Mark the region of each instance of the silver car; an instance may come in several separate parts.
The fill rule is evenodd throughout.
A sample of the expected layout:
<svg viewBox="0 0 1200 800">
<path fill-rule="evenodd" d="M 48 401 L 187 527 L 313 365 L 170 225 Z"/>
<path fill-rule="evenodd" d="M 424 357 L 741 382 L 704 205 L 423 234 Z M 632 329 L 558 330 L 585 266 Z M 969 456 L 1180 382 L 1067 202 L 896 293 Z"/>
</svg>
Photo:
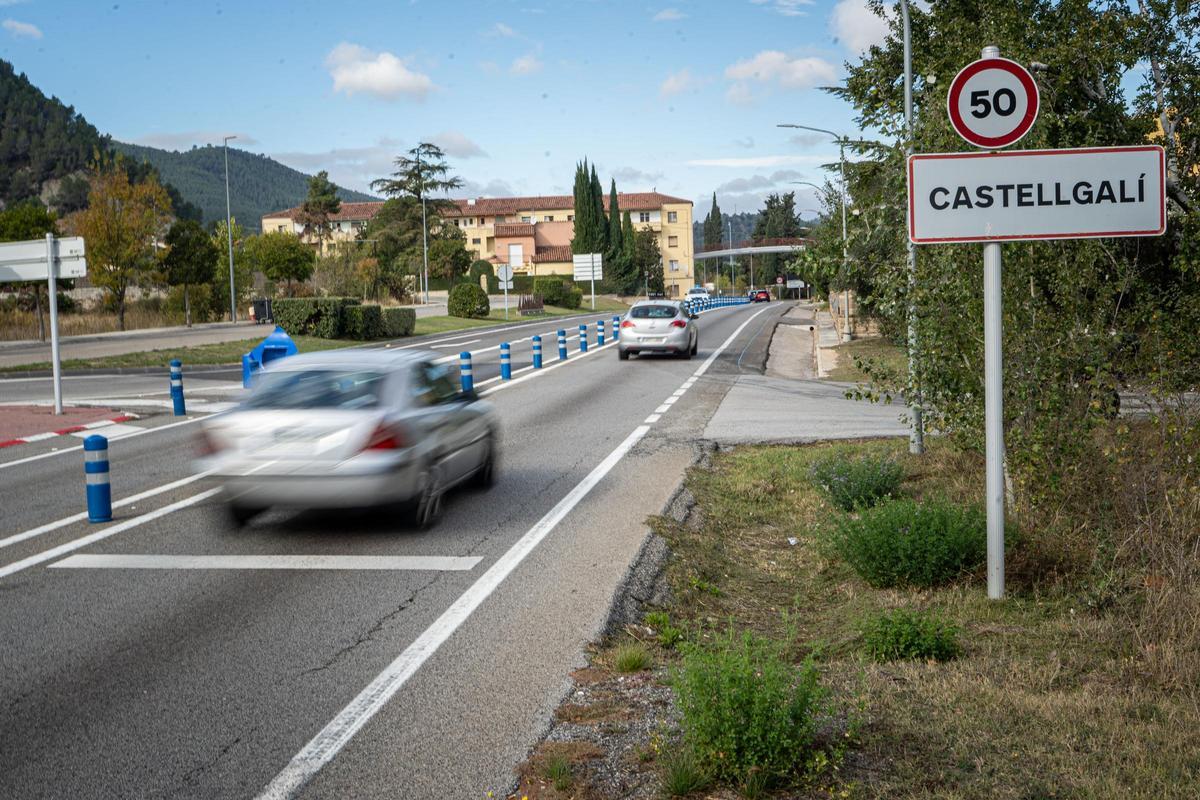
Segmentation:
<svg viewBox="0 0 1200 800">
<path fill-rule="evenodd" d="M 205 420 L 200 435 L 198 469 L 209 470 L 223 486 L 232 518 L 239 526 L 267 507 L 320 508 L 352 508 L 400 504 L 418 527 L 430 527 L 438 518 L 446 490 L 467 481 L 486 488 L 496 479 L 498 427 L 492 407 L 472 394 L 461 393 L 445 367 L 436 364 L 437 354 L 414 351 L 342 351 L 294 356 L 272 363 L 259 377 L 249 396 L 235 410 Z"/>
<path fill-rule="evenodd" d="M 638 354 L 646 352 L 669 353 L 688 358 L 696 354 L 698 347 L 698 328 L 696 324 L 697 315 L 690 312 L 680 301 L 656 300 L 638 301 L 631 307 L 621 322 L 617 348 L 620 360 L 627 360 L 631 354 Z"/>
</svg>

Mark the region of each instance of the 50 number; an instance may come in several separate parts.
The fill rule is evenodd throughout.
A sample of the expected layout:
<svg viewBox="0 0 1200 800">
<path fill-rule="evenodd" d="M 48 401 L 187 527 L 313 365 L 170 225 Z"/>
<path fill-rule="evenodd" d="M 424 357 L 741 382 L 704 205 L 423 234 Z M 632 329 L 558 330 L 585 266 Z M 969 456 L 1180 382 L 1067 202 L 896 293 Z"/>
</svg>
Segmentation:
<svg viewBox="0 0 1200 800">
<path fill-rule="evenodd" d="M 987 90 L 972 91 L 970 97 L 971 115 L 978 119 L 982 119 L 990 115 L 994 112 L 999 115 L 1005 117 L 1012 115 L 1016 111 L 1017 101 L 1015 93 L 1007 88 L 1001 88 L 992 93 Z"/>
</svg>

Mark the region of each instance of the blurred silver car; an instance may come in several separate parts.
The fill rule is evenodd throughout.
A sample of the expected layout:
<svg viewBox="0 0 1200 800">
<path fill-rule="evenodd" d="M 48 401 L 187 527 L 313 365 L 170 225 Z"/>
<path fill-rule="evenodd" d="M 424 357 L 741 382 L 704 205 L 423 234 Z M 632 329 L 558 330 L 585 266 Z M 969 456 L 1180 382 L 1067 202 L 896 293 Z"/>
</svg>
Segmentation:
<svg viewBox="0 0 1200 800">
<path fill-rule="evenodd" d="M 627 360 L 631 354 L 647 352 L 671 353 L 687 358 L 696 354 L 698 347 L 698 328 L 696 324 L 697 315 L 689 312 L 682 302 L 663 300 L 648 300 L 635 303 L 626 314 L 621 323 L 617 348 L 620 360 Z"/>
<path fill-rule="evenodd" d="M 232 411 L 206 419 L 200 432 L 198 470 L 209 470 L 224 487 L 231 516 L 239 526 L 271 505 L 299 508 L 351 508 L 400 504 L 418 527 L 430 527 L 438 518 L 447 489 L 467 481 L 486 487 L 496 479 L 498 428 L 493 408 L 472 394 L 461 393 L 445 367 L 434 363 L 438 355 L 416 351 L 344 350 L 295 356 L 274 362 L 261 374 L 245 401 Z"/>
</svg>

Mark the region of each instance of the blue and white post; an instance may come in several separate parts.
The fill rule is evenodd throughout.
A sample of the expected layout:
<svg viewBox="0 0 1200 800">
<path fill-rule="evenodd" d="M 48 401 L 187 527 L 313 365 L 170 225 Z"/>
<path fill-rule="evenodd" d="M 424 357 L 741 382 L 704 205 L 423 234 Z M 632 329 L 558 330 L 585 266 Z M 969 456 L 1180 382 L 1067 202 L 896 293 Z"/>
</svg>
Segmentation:
<svg viewBox="0 0 1200 800">
<path fill-rule="evenodd" d="M 605 328 L 603 320 L 597 320 L 596 325 L 596 339 L 597 347 L 603 347 L 605 343 Z"/>
<path fill-rule="evenodd" d="M 586 324 L 579 324 L 579 351 L 586 353 L 588 349 L 588 328 Z"/>
<path fill-rule="evenodd" d="M 568 359 L 567 342 L 567 336 L 564 329 L 559 329 L 557 332 L 557 340 L 559 356 L 558 355 L 560 361 L 564 361 Z"/>
<path fill-rule="evenodd" d="M 463 393 L 468 393 L 473 391 L 473 379 L 471 353 L 463 350 L 460 354 L 460 375 L 461 389 Z"/>
<path fill-rule="evenodd" d="M 620 316 L 613 315 L 611 323 L 612 329 L 612 338 L 615 342 L 619 340 L 619 336 Z"/>
<path fill-rule="evenodd" d="M 174 416 L 183 416 L 186 414 L 182 380 L 182 367 L 180 359 L 174 359 L 170 361 L 170 395 L 173 402 L 173 410 Z"/>
<path fill-rule="evenodd" d="M 112 521 L 111 490 L 109 476 L 108 445 L 107 439 L 100 435 L 92 435 L 83 440 L 88 520 L 93 524 Z"/>
<path fill-rule="evenodd" d="M 502 380 L 511 380 L 511 354 L 510 345 L 507 341 L 500 344 L 500 371 Z"/>
<path fill-rule="evenodd" d="M 534 369 L 542 369 L 542 347 L 540 335 L 534 335 L 531 340 L 532 344 L 532 365 Z"/>
</svg>

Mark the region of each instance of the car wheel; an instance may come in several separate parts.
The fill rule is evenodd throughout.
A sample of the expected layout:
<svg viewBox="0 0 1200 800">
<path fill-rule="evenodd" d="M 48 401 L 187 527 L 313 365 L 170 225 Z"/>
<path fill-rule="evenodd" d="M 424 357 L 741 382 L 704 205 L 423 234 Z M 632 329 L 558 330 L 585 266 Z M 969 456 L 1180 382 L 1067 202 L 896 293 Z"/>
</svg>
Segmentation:
<svg viewBox="0 0 1200 800">
<path fill-rule="evenodd" d="M 260 507 L 235 502 L 231 502 L 226 505 L 227 514 L 231 522 L 238 528 L 244 527 L 252 518 L 261 513 L 264 509 Z"/>
<path fill-rule="evenodd" d="M 439 467 L 433 465 L 425 474 L 425 480 L 419 492 L 412 505 L 411 515 L 413 524 L 420 530 L 427 530 L 435 525 L 441 514 L 444 490 L 442 484 L 441 471 Z"/>
<path fill-rule="evenodd" d="M 691 351 L 691 355 L 695 356 L 698 352 L 698 337 L 697 335 L 693 341 Z"/>
<path fill-rule="evenodd" d="M 618 349 L 618 354 L 619 360 L 624 361 L 629 359 L 630 352 L 624 350 Z"/>
<path fill-rule="evenodd" d="M 487 450 L 483 461 L 473 477 L 472 484 L 479 489 L 488 489 L 496 482 L 497 457 L 493 439 L 490 435 L 486 441 Z"/>
</svg>

